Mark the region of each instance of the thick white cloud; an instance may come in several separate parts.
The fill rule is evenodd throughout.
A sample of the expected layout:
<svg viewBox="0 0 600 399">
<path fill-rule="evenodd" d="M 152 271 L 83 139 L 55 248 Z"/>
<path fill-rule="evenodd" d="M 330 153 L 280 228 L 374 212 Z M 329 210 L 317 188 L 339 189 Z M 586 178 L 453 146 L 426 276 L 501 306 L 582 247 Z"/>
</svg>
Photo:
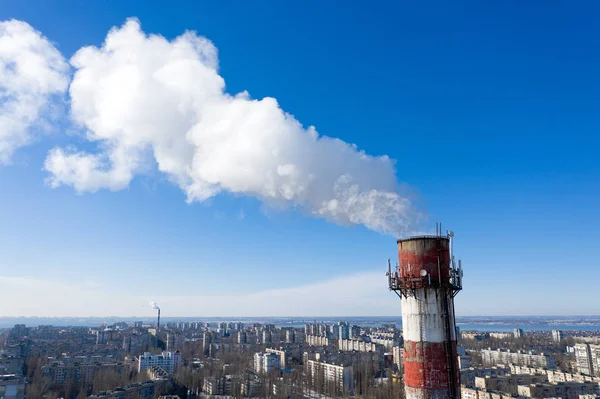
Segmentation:
<svg viewBox="0 0 600 399">
<path fill-rule="evenodd" d="M 399 193 L 394 164 L 387 156 L 373 157 L 338 139 L 320 136 L 313 127 L 305 128 L 291 115 L 283 111 L 274 98 L 253 99 L 245 92 L 230 96 L 225 91 L 225 82 L 218 72 L 217 50 L 210 41 L 191 32 L 187 32 L 171 41 L 142 32 L 138 20 L 129 19 L 124 25 L 109 32 L 103 46 L 82 48 L 70 60 L 76 70 L 70 89 L 73 119 L 86 128 L 89 141 L 97 143 L 99 150 L 95 154 L 57 147 L 48 154 L 45 164 L 51 186 L 71 185 L 79 192 L 92 192 L 102 189 L 119 190 L 127 187 L 133 178 L 154 164 L 185 192 L 189 201 L 203 201 L 224 191 L 255 197 L 269 204 L 297 207 L 314 215 L 342 224 L 362 224 L 371 229 L 390 234 L 400 234 L 411 229 L 416 217 L 409 200 Z"/>
<path fill-rule="evenodd" d="M 33 138 L 32 128 L 36 125 L 42 129 L 43 117 L 47 110 L 52 96 L 65 92 L 68 86 L 68 64 L 58 50 L 44 37 L 25 22 L 14 20 L 0 22 L 0 163 L 8 163 L 16 149 L 31 142 Z"/>
</svg>

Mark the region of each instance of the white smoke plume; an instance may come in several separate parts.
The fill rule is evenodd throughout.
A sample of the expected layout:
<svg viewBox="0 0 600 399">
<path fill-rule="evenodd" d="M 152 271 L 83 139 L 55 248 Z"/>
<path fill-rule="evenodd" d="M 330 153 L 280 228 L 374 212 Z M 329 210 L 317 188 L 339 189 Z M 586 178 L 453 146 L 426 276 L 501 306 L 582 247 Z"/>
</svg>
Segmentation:
<svg viewBox="0 0 600 399">
<path fill-rule="evenodd" d="M 149 305 L 153 308 L 151 309 L 159 310 L 160 310 L 160 309 L 155 301 L 149 301 Z"/>
<path fill-rule="evenodd" d="M 171 41 L 160 36 L 144 34 L 137 19 L 129 19 L 121 28 L 112 28 L 101 47 L 84 47 L 69 60 L 76 71 L 70 87 L 72 118 L 87 130 L 86 138 L 97 145 L 98 151 L 93 153 L 67 148 L 55 148 L 48 155 L 45 164 L 51 186 L 70 185 L 78 192 L 94 192 L 101 189 L 119 190 L 127 187 L 135 176 L 146 171 L 154 164 L 185 192 L 188 202 L 203 201 L 222 192 L 252 196 L 270 205 L 290 206 L 340 224 L 360 224 L 380 232 L 399 235 L 412 229 L 417 217 L 409 199 L 400 194 L 393 161 L 386 156 L 371 156 L 342 140 L 318 135 L 314 127 L 305 128 L 291 115 L 283 111 L 274 98 L 252 99 L 247 92 L 231 95 L 225 92 L 225 81 L 219 74 L 217 49 L 210 41 L 192 32 L 187 32 Z"/>
<path fill-rule="evenodd" d="M 43 131 L 44 116 L 48 113 L 51 97 L 66 92 L 69 82 L 68 73 L 69 67 L 66 61 L 57 49 L 44 37 L 25 22 L 14 20 L 0 22 L 0 164 L 9 163 L 15 150 L 30 143 L 34 138 L 33 130 Z"/>
</svg>

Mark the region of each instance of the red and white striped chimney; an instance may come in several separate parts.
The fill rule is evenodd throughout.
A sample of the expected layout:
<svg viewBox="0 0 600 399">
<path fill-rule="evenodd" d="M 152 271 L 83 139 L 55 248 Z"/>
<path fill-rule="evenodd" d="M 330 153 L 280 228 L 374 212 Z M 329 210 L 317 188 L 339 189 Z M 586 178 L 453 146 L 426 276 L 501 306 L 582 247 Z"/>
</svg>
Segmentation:
<svg viewBox="0 0 600 399">
<path fill-rule="evenodd" d="M 406 399 L 447 399 L 460 399 L 460 377 L 458 365 L 454 308 L 453 298 L 461 288 L 462 270 L 455 267 L 451 253 L 452 232 L 447 236 L 420 236 L 398 240 L 399 265 L 394 273 L 389 272 L 390 287 L 401 297 L 404 344 L 404 378 Z"/>
</svg>

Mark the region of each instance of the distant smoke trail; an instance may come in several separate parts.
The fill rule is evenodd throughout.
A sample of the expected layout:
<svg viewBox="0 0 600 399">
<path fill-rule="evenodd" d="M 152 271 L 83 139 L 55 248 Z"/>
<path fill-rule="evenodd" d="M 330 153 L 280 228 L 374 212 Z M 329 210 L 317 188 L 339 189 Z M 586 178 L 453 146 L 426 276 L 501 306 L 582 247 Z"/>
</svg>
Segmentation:
<svg viewBox="0 0 600 399">
<path fill-rule="evenodd" d="M 409 199 L 400 193 L 393 160 L 385 156 L 371 156 L 342 140 L 319 135 L 314 127 L 305 128 L 290 114 L 283 111 L 275 98 L 252 99 L 246 91 L 232 96 L 226 93 L 224 79 L 219 75 L 217 50 L 210 41 L 191 32 L 187 32 L 171 41 L 142 32 L 138 20 L 130 19 L 122 27 L 111 29 L 102 47 L 84 47 L 69 60 L 76 71 L 70 87 L 71 107 L 73 119 L 87 130 L 87 140 L 97 143 L 98 153 L 90 153 L 67 148 L 56 148 L 50 151 L 45 163 L 51 186 L 70 185 L 78 192 L 94 192 L 101 189 L 119 190 L 128 186 L 134 177 L 155 165 L 185 192 L 188 201 L 203 201 L 222 192 L 227 192 L 255 197 L 269 205 L 295 208 L 342 225 L 359 224 L 383 233 L 398 235 L 415 229 L 418 216 Z"/>
<path fill-rule="evenodd" d="M 154 309 L 156 310 L 160 310 L 160 309 L 157 304 L 157 303 L 153 301 L 149 301 L 150 306 Z"/>
</svg>

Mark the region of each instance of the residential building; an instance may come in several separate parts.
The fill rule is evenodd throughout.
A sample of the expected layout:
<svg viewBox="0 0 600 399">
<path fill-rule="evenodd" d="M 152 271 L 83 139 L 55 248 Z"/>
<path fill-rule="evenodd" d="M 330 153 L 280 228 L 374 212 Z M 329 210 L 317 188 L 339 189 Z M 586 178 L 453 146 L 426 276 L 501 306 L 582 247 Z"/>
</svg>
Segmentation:
<svg viewBox="0 0 600 399">
<path fill-rule="evenodd" d="M 401 373 L 403 369 L 404 353 L 404 349 L 399 346 L 394 346 L 392 351 L 393 355 L 393 359 L 394 365 L 395 365 L 397 370 Z"/>
<path fill-rule="evenodd" d="M 117 373 L 126 372 L 129 366 L 122 362 L 119 362 L 110 356 L 82 356 L 70 357 L 66 356 L 59 359 L 49 358 L 46 363 L 41 368 L 41 375 L 50 380 L 53 384 L 61 386 L 66 384 L 67 382 L 71 382 L 81 386 L 90 386 L 93 382 L 95 374 L 100 371 L 113 371 Z"/>
<path fill-rule="evenodd" d="M 371 342 L 376 344 L 381 345 L 387 350 L 391 350 L 396 345 L 398 345 L 398 341 L 396 335 L 393 333 L 389 333 L 379 332 L 376 334 L 370 334 L 369 337 Z"/>
<path fill-rule="evenodd" d="M 268 344 L 272 342 L 272 332 L 268 330 L 263 330 L 262 333 L 262 341 L 260 341 L 264 344 Z"/>
<path fill-rule="evenodd" d="M 286 330 L 286 337 L 285 342 L 289 344 L 295 343 L 295 331 L 293 330 Z"/>
<path fill-rule="evenodd" d="M 350 339 L 351 339 L 355 340 L 360 338 L 361 336 L 361 330 L 360 326 L 359 326 L 354 325 L 350 327 Z"/>
<path fill-rule="evenodd" d="M 280 356 L 274 353 L 265 353 L 261 352 L 254 355 L 254 368 L 255 372 L 268 374 L 272 371 L 276 370 L 281 369 Z"/>
<path fill-rule="evenodd" d="M 583 374 L 593 376 L 591 375 L 595 375 L 594 363 L 592 357 L 592 349 L 590 344 L 585 343 L 575 344 L 575 354 L 578 371 Z"/>
<path fill-rule="evenodd" d="M 500 349 L 488 349 L 480 351 L 482 361 L 484 366 L 489 366 L 515 364 L 529 366 L 542 367 L 550 369 L 556 368 L 556 362 L 554 357 L 543 353 L 537 354 L 531 351 L 527 352 L 520 351 L 516 352 Z"/>
<path fill-rule="evenodd" d="M 564 332 L 560 330 L 552 330 L 552 337 L 555 342 L 560 342 L 563 338 L 564 340 Z"/>
<path fill-rule="evenodd" d="M 258 397 L 261 393 L 261 383 L 260 379 L 255 376 L 250 376 L 246 381 L 242 381 L 240 385 L 241 389 L 241 395 L 244 397 Z"/>
<path fill-rule="evenodd" d="M 157 393 L 162 392 L 170 388 L 170 381 L 166 379 L 157 380 L 135 383 L 109 391 L 105 391 L 99 394 L 87 397 L 87 399 L 127 399 L 131 398 L 148 399 L 156 398 Z"/>
<path fill-rule="evenodd" d="M 498 339 L 502 339 L 513 338 L 514 337 L 513 333 L 507 332 L 490 332 L 489 335 L 492 338 Z"/>
<path fill-rule="evenodd" d="M 146 352 L 138 358 L 138 373 L 141 373 L 145 371 L 149 368 L 154 366 L 159 367 L 163 369 L 170 375 L 174 374 L 182 362 L 182 357 L 180 352 L 178 351 L 173 352 L 163 351 L 162 354 L 156 354 L 154 355 L 149 352 Z"/>
<path fill-rule="evenodd" d="M 231 395 L 232 391 L 232 377 L 228 375 L 221 378 L 213 377 L 205 378 L 203 382 L 202 391 L 209 395 Z"/>
<path fill-rule="evenodd" d="M 317 381 L 322 381 L 325 383 L 329 383 L 333 382 L 339 392 L 354 392 L 354 384 L 353 367 L 350 365 L 339 365 L 323 362 L 316 360 L 308 360 L 306 369 L 309 374 L 313 384 Z"/>
<path fill-rule="evenodd" d="M 458 356 L 459 366 L 459 370 L 467 369 L 471 367 L 472 363 L 472 357 L 467 355 L 461 355 L 463 356 Z"/>
<path fill-rule="evenodd" d="M 123 339 L 123 350 L 127 353 L 139 353 L 144 351 L 148 349 L 149 338 L 148 334 L 128 334 Z"/>
<path fill-rule="evenodd" d="M 579 373 L 569 373 L 558 370 L 547 370 L 549 369 L 531 367 L 514 365 L 510 365 L 510 372 L 513 374 L 521 374 L 548 375 L 548 381 L 552 383 L 565 382 L 595 382 L 600 384 L 600 376 L 592 376 Z"/>
<path fill-rule="evenodd" d="M 461 389 L 461 399 L 513 399 L 517 395 L 513 395 L 499 391 L 483 390 L 476 388 L 469 388 L 462 386 Z"/>
<path fill-rule="evenodd" d="M 147 374 L 149 379 L 152 380 L 157 380 L 167 378 L 169 377 L 169 374 L 161 367 L 155 366 L 153 366 L 146 369 Z"/>
<path fill-rule="evenodd" d="M 579 395 L 593 394 L 597 393 L 598 384 L 589 382 L 580 383 L 578 382 L 566 382 L 564 383 L 543 383 L 524 385 L 519 385 L 517 394 L 522 397 L 535 398 L 551 398 L 574 399 L 578 399 Z"/>
<path fill-rule="evenodd" d="M 461 385 L 472 388 L 475 387 L 475 378 L 488 376 L 493 377 L 502 376 L 506 375 L 510 373 L 510 369 L 504 368 L 493 367 L 491 368 L 472 368 L 464 369 L 460 370 L 460 377 Z"/>
<path fill-rule="evenodd" d="M 462 331 L 461 333 L 461 337 L 462 339 L 466 339 L 480 341 L 490 336 L 486 333 L 475 332 L 467 331 Z"/>
<path fill-rule="evenodd" d="M 348 323 L 346 322 L 339 322 L 338 325 L 338 338 L 341 340 L 349 340 L 350 338 L 350 327 Z"/>
<path fill-rule="evenodd" d="M 171 352 L 182 348 L 183 346 L 184 340 L 184 336 L 181 334 L 169 332 L 167 335 L 166 350 Z"/>
<path fill-rule="evenodd" d="M 515 339 L 516 338 L 520 338 L 524 337 L 524 330 L 520 328 L 515 328 L 513 334 Z"/>
<path fill-rule="evenodd" d="M 267 353 L 271 353 L 277 355 L 279 358 L 279 368 L 286 368 L 289 363 L 290 359 L 290 353 L 284 350 L 280 350 L 272 348 L 266 348 L 265 351 Z"/>
<path fill-rule="evenodd" d="M 491 376 L 481 377 L 475 377 L 475 387 L 484 390 L 491 390 L 504 392 L 510 394 L 517 394 L 519 385 L 527 385 L 548 382 L 548 377 L 544 375 L 532 375 L 528 374 L 518 375 L 509 375 L 492 377 Z"/>
<path fill-rule="evenodd" d="M 369 352 L 382 351 L 383 347 L 382 346 L 372 342 L 367 342 L 359 340 L 339 339 L 338 342 L 338 349 L 341 351 L 352 351 Z"/>
<path fill-rule="evenodd" d="M 329 340 L 326 336 L 312 335 L 307 335 L 306 338 L 306 343 L 310 346 L 328 346 L 329 344 Z"/>
</svg>

